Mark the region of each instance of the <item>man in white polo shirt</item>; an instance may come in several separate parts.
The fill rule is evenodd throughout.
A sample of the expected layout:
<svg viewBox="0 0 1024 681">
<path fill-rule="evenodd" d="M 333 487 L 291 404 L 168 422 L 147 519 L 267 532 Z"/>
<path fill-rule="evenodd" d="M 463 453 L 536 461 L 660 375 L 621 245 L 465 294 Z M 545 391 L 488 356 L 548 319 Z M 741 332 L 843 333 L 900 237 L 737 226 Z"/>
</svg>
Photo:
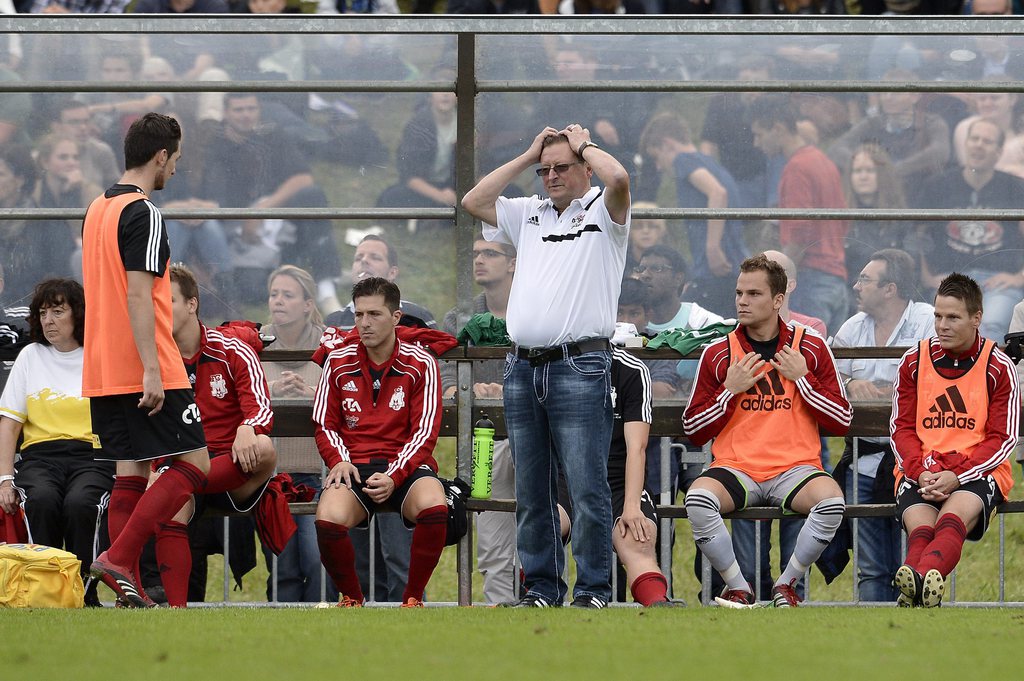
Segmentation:
<svg viewBox="0 0 1024 681">
<path fill-rule="evenodd" d="M 859 312 L 842 324 L 833 341 L 832 347 L 911 347 L 935 335 L 935 309 L 930 303 L 913 301 L 918 291 L 918 271 L 913 257 L 900 249 L 882 249 L 872 254 L 853 285 Z M 894 517 L 862 518 L 857 523 L 858 549 L 858 596 L 861 601 L 881 602 L 898 600 L 899 592 L 893 583 L 895 573 L 902 563 L 901 530 L 898 518 Z M 846 502 L 853 504 L 895 503 L 894 455 L 890 438 L 847 438 L 843 456 L 833 475 L 845 488 Z M 849 399 L 855 402 L 892 401 L 899 361 L 895 359 L 843 359 L 836 362 Z M 859 458 L 853 462 L 853 449 L 856 440 Z"/>
<path fill-rule="evenodd" d="M 572 607 L 602 608 L 610 598 L 611 542 L 611 502 L 607 476 L 607 461 L 612 429 L 609 338 L 614 330 L 620 284 L 625 266 L 630 216 L 629 175 L 620 163 L 590 140 L 590 131 L 575 123 L 560 131 L 548 126 L 534 140 L 527 151 L 484 177 L 462 200 L 463 208 L 485 223 L 483 235 L 488 240 L 510 243 L 518 250 L 517 275 L 513 281 L 507 312 L 507 329 L 516 347 L 506 360 L 503 389 L 505 413 L 516 471 L 517 543 L 524 574 L 525 594 L 515 607 L 559 607 L 568 589 L 562 578 L 565 560 L 560 538 L 556 486 L 559 468 L 565 472 L 574 508 L 573 553 L 578 568 Z M 524 171 L 535 164 L 549 198 L 503 198 L 501 192 Z M 605 188 L 590 186 L 594 174 Z"/>
</svg>

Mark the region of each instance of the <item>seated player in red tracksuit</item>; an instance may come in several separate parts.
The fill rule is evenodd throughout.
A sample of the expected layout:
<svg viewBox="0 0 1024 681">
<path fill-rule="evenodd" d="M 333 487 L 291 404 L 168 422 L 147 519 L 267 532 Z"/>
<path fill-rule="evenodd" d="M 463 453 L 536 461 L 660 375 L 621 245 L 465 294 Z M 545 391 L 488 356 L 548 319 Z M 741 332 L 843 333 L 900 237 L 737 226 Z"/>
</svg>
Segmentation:
<svg viewBox="0 0 1024 681">
<path fill-rule="evenodd" d="M 211 466 L 201 502 L 229 511 L 249 512 L 255 508 L 276 468 L 276 455 L 270 436 L 273 419 L 268 385 L 257 352 L 263 347 L 255 327 L 235 326 L 212 329 L 202 324 L 197 316 L 199 291 L 195 278 L 185 266 L 176 263 L 170 267 L 173 320 L 172 331 L 194 390 L 199 413 L 190 416 L 201 419 L 211 458 Z M 159 524 L 156 534 L 156 555 L 168 603 L 171 607 L 185 607 L 187 600 L 189 576 L 192 562 L 186 526 L 195 509 L 195 501 L 190 499 L 170 522 Z"/>
<path fill-rule="evenodd" d="M 339 340 L 327 340 L 314 359 L 325 358 L 314 404 L 315 439 L 321 455 L 330 469 L 318 506 L 315 524 L 323 563 L 341 595 L 338 607 L 360 607 L 364 599 L 356 574 L 349 529 L 366 524 L 377 511 L 400 512 L 408 526 L 414 527 L 407 585 L 402 597 L 402 607 L 422 607 L 423 593 L 445 545 L 447 509 L 442 485 L 437 478 L 437 465 L 432 455 L 441 424 L 441 388 L 437 360 L 421 346 L 405 339 L 405 334 L 428 334 L 427 343 L 447 337 L 454 346 L 454 338 L 433 330 L 396 328 L 401 315 L 399 289 L 395 284 L 377 276 L 357 281 L 352 292 L 356 321 L 354 330 Z"/>
</svg>

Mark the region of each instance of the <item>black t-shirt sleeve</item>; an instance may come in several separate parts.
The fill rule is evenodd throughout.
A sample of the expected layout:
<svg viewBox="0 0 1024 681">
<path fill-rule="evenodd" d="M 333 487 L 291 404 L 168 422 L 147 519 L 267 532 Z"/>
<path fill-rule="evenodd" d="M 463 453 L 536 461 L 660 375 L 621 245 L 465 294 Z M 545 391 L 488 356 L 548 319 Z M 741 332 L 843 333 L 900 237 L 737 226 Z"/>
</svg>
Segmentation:
<svg viewBox="0 0 1024 681">
<path fill-rule="evenodd" d="M 616 392 L 616 400 L 619 406 L 623 424 L 631 422 L 650 422 L 650 415 L 645 416 L 645 408 L 649 411 L 651 404 L 651 383 L 649 370 L 638 361 L 629 363 L 621 362 L 614 380 Z"/>
<path fill-rule="evenodd" d="M 118 227 L 118 241 L 120 254 L 126 271 L 145 271 L 160 277 L 164 275 L 170 255 L 169 244 L 163 220 L 159 210 L 148 200 L 138 200 L 125 207 L 121 214 Z"/>
</svg>

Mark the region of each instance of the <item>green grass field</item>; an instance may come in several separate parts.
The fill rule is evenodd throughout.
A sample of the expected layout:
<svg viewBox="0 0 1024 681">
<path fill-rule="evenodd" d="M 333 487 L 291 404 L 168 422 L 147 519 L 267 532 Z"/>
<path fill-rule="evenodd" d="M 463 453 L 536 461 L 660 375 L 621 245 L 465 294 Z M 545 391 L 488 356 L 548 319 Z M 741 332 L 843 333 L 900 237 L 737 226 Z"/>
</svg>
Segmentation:
<svg viewBox="0 0 1024 681">
<path fill-rule="evenodd" d="M 789 681 L 832 679 L 982 679 L 1005 675 L 1019 660 L 1019 642 L 1024 634 L 1024 611 L 948 609 L 932 610 L 809 608 L 791 611 L 695 609 L 650 612 L 638 609 L 516 611 L 478 608 L 430 608 L 420 611 L 388 609 L 340 610 L 211 609 L 183 611 L 8 611 L 0 615 L 0 668 L 4 679 L 42 679 L 66 676 L 81 681 L 96 679 L 321 679 L 557 679 L 561 681 L 607 679 L 778 679 Z"/>
</svg>

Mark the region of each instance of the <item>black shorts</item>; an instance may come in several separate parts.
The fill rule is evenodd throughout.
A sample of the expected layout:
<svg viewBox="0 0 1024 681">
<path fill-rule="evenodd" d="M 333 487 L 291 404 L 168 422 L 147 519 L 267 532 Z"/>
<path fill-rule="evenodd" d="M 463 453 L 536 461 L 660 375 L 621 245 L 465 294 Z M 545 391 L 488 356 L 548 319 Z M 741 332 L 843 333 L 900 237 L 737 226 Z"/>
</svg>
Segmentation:
<svg viewBox="0 0 1024 681">
<path fill-rule="evenodd" d="M 168 456 L 176 456 L 204 448 L 206 444 L 192 389 L 165 390 L 163 408 L 156 414 L 149 417 L 147 409 L 137 407 L 142 393 L 93 397 L 89 399 L 93 431 L 97 437 L 102 451 L 94 455 L 97 460 L 131 461 L 145 461 Z"/>
<path fill-rule="evenodd" d="M 625 496 L 625 492 L 624 485 L 621 486 L 613 484 L 611 485 L 612 513 L 613 526 L 621 518 L 624 506 Z M 658 519 L 656 508 L 650 495 L 645 488 L 642 492 L 640 500 L 641 501 L 640 508 L 643 515 L 657 525 Z"/>
<path fill-rule="evenodd" d="M 357 527 L 368 527 L 370 519 L 378 512 L 395 512 L 401 515 L 404 501 L 413 483 L 422 478 L 429 478 L 438 479 L 437 475 L 428 465 L 421 465 L 411 473 L 402 484 L 398 486 L 384 502 L 379 504 L 373 501 L 364 491 L 360 484 L 354 483 L 351 491 L 367 514 L 367 518 Z M 360 479 L 364 482 L 375 473 L 384 473 L 387 467 L 387 461 L 379 462 L 371 461 L 370 463 L 354 464 L 359 472 Z M 416 525 L 402 516 L 405 526 L 411 529 Z"/>
<path fill-rule="evenodd" d="M 976 495 L 981 501 L 983 509 L 979 522 L 971 529 L 966 538 L 971 541 L 979 541 L 987 530 L 991 516 L 997 505 L 1003 501 L 1002 495 L 993 477 L 989 475 L 984 478 L 970 482 L 958 488 L 956 492 L 969 492 Z M 907 478 L 902 478 L 896 493 L 896 517 L 901 524 L 905 512 L 910 508 L 916 505 L 926 505 L 940 511 L 943 502 L 929 501 L 922 498 L 919 492 L 919 484 Z"/>
</svg>

